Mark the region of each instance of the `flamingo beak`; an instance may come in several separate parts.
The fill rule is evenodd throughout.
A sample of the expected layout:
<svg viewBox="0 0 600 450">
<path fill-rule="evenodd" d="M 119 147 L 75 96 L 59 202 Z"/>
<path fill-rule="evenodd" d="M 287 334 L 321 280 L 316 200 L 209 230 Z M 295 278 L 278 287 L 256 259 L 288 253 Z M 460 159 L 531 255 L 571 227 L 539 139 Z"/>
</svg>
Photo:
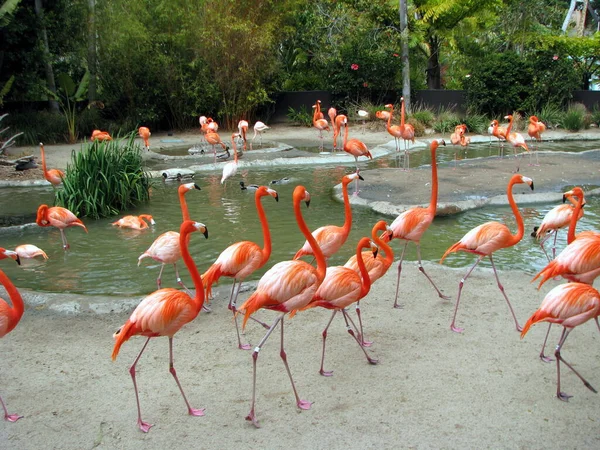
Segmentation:
<svg viewBox="0 0 600 450">
<path fill-rule="evenodd" d="M 364 181 L 364 179 L 359 173 L 358 175 L 358 179 Z"/>
<path fill-rule="evenodd" d="M 196 184 L 194 184 L 194 189 L 201 190 L 201 188 Z"/>
<path fill-rule="evenodd" d="M 279 201 L 279 197 L 277 193 L 274 195 L 275 200 L 278 202 Z"/>
</svg>

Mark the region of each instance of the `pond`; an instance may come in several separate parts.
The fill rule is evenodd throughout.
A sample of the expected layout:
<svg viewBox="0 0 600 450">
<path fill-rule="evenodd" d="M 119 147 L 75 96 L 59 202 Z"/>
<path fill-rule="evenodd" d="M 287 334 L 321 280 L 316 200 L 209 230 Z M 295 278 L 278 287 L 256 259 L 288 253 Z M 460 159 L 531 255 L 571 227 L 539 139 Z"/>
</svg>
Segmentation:
<svg viewBox="0 0 600 450">
<path fill-rule="evenodd" d="M 122 296 L 144 295 L 155 289 L 160 264 L 146 258 L 138 268 L 137 259 L 162 232 L 179 229 L 181 217 L 177 194 L 178 184 L 157 181 L 152 190 L 150 202 L 129 214 L 147 213 L 154 216 L 156 224 L 151 230 L 137 231 L 116 228 L 110 224 L 119 217 L 94 221 L 83 219 L 89 230 L 88 235 L 81 228 L 71 228 L 65 231 L 71 247 L 67 252 L 62 251 L 60 234 L 57 229 L 33 226 L 0 228 L 0 246 L 11 249 L 23 243 L 35 244 L 49 255 L 48 261 L 26 261 L 20 266 L 5 263 L 1 265 L 17 286 L 39 291 Z M 254 167 L 246 171 L 242 169 L 235 178 L 224 186 L 220 184 L 221 172 L 200 172 L 195 179 L 202 191 L 189 191 L 186 197 L 192 218 L 208 225 L 209 240 L 194 234 L 191 240 L 191 252 L 201 272 L 205 271 L 225 247 L 239 240 L 252 240 L 262 245 L 262 236 L 254 204 L 254 192 L 240 190 L 239 181 L 243 179 L 248 184 L 265 184 L 287 177 L 289 183 L 270 185 L 279 192 L 280 201 L 276 202 L 270 197 L 262 198 L 272 234 L 273 249 L 271 260 L 251 278 L 257 279 L 276 262 L 291 258 L 304 241 L 296 225 L 290 195 L 297 184 L 305 184 L 312 197 L 310 208 L 302 208 L 310 230 L 326 224 L 342 225 L 344 218 L 343 205 L 332 198 L 332 187 L 340 182 L 343 175 L 353 171 L 354 164 L 341 165 L 331 163 L 313 166 L 275 167 Z M 490 220 L 505 222 L 514 232 L 515 228 L 512 212 L 508 207 L 490 207 L 436 219 L 422 240 L 422 255 L 425 260 L 439 261 L 444 251 L 473 227 Z M 529 235 L 533 228 L 555 204 L 541 204 L 523 208 L 526 232 L 523 240 L 516 247 L 499 251 L 494 258 L 499 268 L 523 270 L 531 274 L 545 265 L 546 259 L 541 249 Z M 34 214 L 40 203 L 52 204 L 53 190 L 45 187 L 5 188 L 0 205 L 2 213 Z M 331 265 L 342 265 L 354 252 L 354 246 L 360 237 L 370 234 L 371 227 L 378 219 L 393 220 L 363 207 L 353 207 L 353 227 L 348 241 L 340 251 L 329 260 Z M 584 216 L 577 230 L 593 229 L 597 227 L 600 210 L 599 200 L 592 197 L 587 200 Z M 452 267 L 463 267 L 475 261 L 472 255 L 459 253 L 448 257 L 444 264 Z M 360 164 L 363 169 L 396 164 L 397 156 L 392 155 Z M 176 286 L 173 266 L 167 266 L 163 274 L 163 287 Z M 411 155 L 411 165 L 429 164 L 428 152 L 417 152 Z M 410 244 L 407 251 L 407 260 L 416 260 L 414 245 Z M 557 246 L 559 250 L 564 248 L 566 233 L 560 232 Z M 182 264 L 180 270 L 186 284 L 192 284 L 185 268 Z M 401 243 L 394 240 L 393 247 L 398 258 Z M 369 183 L 367 171 L 364 183 Z M 230 283 L 227 278 L 220 283 Z"/>
</svg>

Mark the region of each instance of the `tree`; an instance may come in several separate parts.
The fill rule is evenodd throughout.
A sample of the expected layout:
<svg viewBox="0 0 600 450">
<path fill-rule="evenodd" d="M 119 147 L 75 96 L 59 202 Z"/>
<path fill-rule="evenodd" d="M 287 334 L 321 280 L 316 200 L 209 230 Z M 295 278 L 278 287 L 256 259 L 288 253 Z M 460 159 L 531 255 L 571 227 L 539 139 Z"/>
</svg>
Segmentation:
<svg viewBox="0 0 600 450">
<path fill-rule="evenodd" d="M 407 4 L 407 0 L 399 0 L 400 31 L 402 36 L 402 41 L 401 45 L 402 51 L 402 74 L 403 86 L 402 91 L 405 102 L 406 113 L 411 114 L 410 83 L 409 49 L 409 42 L 408 31 L 409 33 L 407 18 L 408 13 Z"/>
<path fill-rule="evenodd" d="M 95 0 L 88 0 L 88 12 L 87 57 L 87 61 L 89 74 L 88 99 L 88 103 L 91 105 L 95 103 L 97 99 L 96 97 L 97 77 L 97 64 L 96 41 L 96 21 Z"/>
<path fill-rule="evenodd" d="M 43 62 L 45 69 L 46 77 L 46 81 L 49 89 L 53 95 L 49 99 L 49 106 L 51 111 L 58 113 L 59 111 L 59 107 L 58 103 L 55 99 L 56 95 L 56 87 L 49 46 L 46 25 L 44 19 L 44 11 L 42 5 L 42 0 L 35 0 L 35 11 L 38 18 L 39 26 L 39 30 L 43 46 Z"/>
</svg>

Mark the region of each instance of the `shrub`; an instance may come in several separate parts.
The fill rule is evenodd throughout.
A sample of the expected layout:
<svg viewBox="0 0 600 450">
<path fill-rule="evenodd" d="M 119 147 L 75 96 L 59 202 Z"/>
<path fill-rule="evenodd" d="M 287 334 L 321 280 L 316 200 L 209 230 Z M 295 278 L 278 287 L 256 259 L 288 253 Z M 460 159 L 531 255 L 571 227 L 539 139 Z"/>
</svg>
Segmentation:
<svg viewBox="0 0 600 450">
<path fill-rule="evenodd" d="M 467 112 L 467 115 L 464 117 L 463 122 L 467 127 L 468 132 L 473 133 L 482 134 L 486 134 L 490 123 L 490 119 L 486 116 L 482 114 L 470 112 Z"/>
<path fill-rule="evenodd" d="M 306 106 L 302 104 L 302 106 L 299 110 L 295 110 L 291 105 L 288 110 L 287 116 L 290 121 L 296 125 L 310 127 L 312 126 L 312 120 L 313 116 L 311 112 L 309 112 Z"/>
<path fill-rule="evenodd" d="M 425 131 L 426 127 L 423 123 L 413 117 L 411 117 L 405 122 L 412 125 L 414 129 L 415 138 L 416 137 L 421 137 L 425 135 Z"/>
<path fill-rule="evenodd" d="M 559 124 L 560 124 L 564 115 L 563 111 L 557 106 L 547 103 L 536 115 L 541 122 L 542 122 L 549 128 L 555 128 Z"/>
<path fill-rule="evenodd" d="M 22 146 L 24 145 L 35 146 L 40 142 L 48 144 L 62 143 L 66 141 L 66 131 L 67 126 L 65 117 L 61 114 L 52 113 L 45 111 L 38 112 L 34 111 L 28 112 L 14 113 L 7 117 L 6 122 L 13 129 L 18 129 L 24 132 L 17 140 L 17 145 Z"/>
<path fill-rule="evenodd" d="M 449 133 L 453 132 L 456 126 L 462 123 L 460 118 L 457 113 L 449 110 L 441 110 L 436 119 L 433 125 L 434 129 L 437 133 Z"/>
<path fill-rule="evenodd" d="M 142 162 L 141 147 L 133 141 L 136 134 L 132 133 L 123 140 L 118 139 L 113 141 L 95 142 L 83 145 L 81 151 L 72 155 L 72 164 L 68 165 L 62 188 L 56 192 L 56 204 L 65 207 L 80 217 L 87 217 L 95 219 L 115 215 L 122 211 L 135 207 L 140 203 L 148 201 L 151 183 L 148 176 L 143 169 Z"/>
<path fill-rule="evenodd" d="M 591 123 L 595 123 L 596 125 L 600 126 L 600 107 L 596 106 L 595 106 L 590 116 Z"/>
<path fill-rule="evenodd" d="M 422 123 L 426 127 L 431 127 L 435 120 L 435 114 L 429 109 L 423 105 L 417 104 L 418 105 L 413 105 L 411 117 Z"/>
</svg>

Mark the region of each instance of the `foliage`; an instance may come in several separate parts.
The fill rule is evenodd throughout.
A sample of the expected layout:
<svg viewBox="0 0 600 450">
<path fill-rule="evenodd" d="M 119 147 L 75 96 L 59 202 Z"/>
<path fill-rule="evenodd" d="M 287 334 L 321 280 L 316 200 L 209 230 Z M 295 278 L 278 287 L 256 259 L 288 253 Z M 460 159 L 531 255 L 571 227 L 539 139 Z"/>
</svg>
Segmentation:
<svg viewBox="0 0 600 450">
<path fill-rule="evenodd" d="M 579 103 L 571 104 L 568 109 L 564 114 L 562 121 L 562 126 L 566 129 L 570 131 L 578 131 L 584 128 L 588 128 L 591 121 L 591 119 L 584 105 Z"/>
<path fill-rule="evenodd" d="M 151 185 L 148 175 L 144 172 L 142 162 L 141 147 L 134 142 L 136 135 L 132 133 L 122 141 L 119 139 L 111 141 L 95 142 L 82 145 L 81 152 L 73 152 L 71 164 L 67 166 L 66 175 L 61 189 L 56 192 L 56 203 L 70 210 L 79 217 L 89 217 L 94 219 L 112 216 L 129 209 L 149 200 L 149 193 Z"/>
<path fill-rule="evenodd" d="M 463 123 L 467 126 L 468 133 L 486 134 L 490 123 L 490 119 L 486 116 L 482 114 L 474 112 L 468 111 L 466 115 L 463 119 Z"/>
<path fill-rule="evenodd" d="M 48 144 L 60 143 L 65 141 L 65 131 L 67 127 L 65 115 L 53 113 L 46 111 L 27 111 L 29 112 L 13 113 L 7 119 L 7 123 L 16 129 L 23 130 L 23 133 L 17 140 L 18 145 L 29 145 L 34 146 L 41 142 Z"/>
<path fill-rule="evenodd" d="M 600 107 L 599 107 L 596 105 L 592 111 L 590 115 L 590 121 L 598 126 L 600 126 Z"/>
<path fill-rule="evenodd" d="M 56 99 L 59 103 L 67 121 L 68 139 L 68 143 L 75 143 L 78 137 L 76 125 L 77 111 L 77 103 L 86 99 L 86 95 L 89 82 L 89 73 L 87 70 L 77 86 L 70 76 L 66 73 L 62 73 L 57 76 L 57 92 Z M 48 90 L 49 95 L 54 96 L 53 92 Z"/>
<path fill-rule="evenodd" d="M 406 122 L 411 125 L 412 125 L 414 129 L 414 133 L 415 137 L 421 137 L 425 135 L 425 130 L 426 128 L 424 124 L 418 120 L 413 117 L 410 117 Z"/>
<path fill-rule="evenodd" d="M 433 111 L 423 105 L 419 104 L 415 104 L 412 108 L 411 116 L 417 120 L 422 123 L 427 127 L 431 127 L 435 120 L 435 115 Z"/>
<path fill-rule="evenodd" d="M 451 110 L 441 110 L 438 114 L 435 121 L 433 125 L 435 131 L 439 133 L 449 133 L 453 132 L 456 126 L 462 123 L 462 122 L 458 114 Z"/>
<path fill-rule="evenodd" d="M 301 105 L 303 106 L 297 110 L 290 106 L 288 110 L 287 117 L 293 124 L 301 126 L 310 127 L 312 126 L 312 119 L 313 117 L 311 113 L 305 105 Z"/>
<path fill-rule="evenodd" d="M 561 121 L 563 117 L 563 110 L 557 106 L 549 104 L 545 104 L 538 113 L 532 114 L 537 116 L 539 120 L 543 123 L 549 128 L 555 128 Z"/>
</svg>

